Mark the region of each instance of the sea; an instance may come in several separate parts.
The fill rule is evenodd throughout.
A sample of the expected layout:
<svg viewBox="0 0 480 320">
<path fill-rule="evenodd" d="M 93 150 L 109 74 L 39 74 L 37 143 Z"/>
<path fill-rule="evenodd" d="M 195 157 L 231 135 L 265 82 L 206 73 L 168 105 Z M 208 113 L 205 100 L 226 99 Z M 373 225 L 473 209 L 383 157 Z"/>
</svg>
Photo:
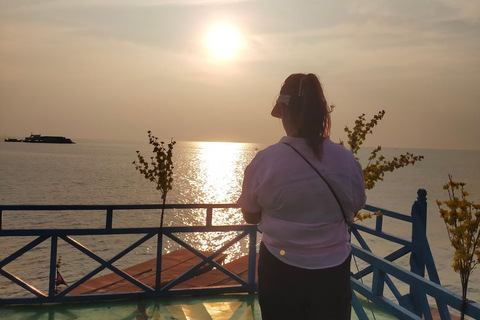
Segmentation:
<svg viewBox="0 0 480 320">
<path fill-rule="evenodd" d="M 146 140 L 140 141 L 79 140 L 74 144 L 37 144 L 0 141 L 0 205 L 34 205 L 161 204 L 160 195 L 153 183 L 147 180 L 136 170 L 132 162 L 136 160 L 138 150 L 147 160 L 152 154 L 152 149 Z M 367 191 L 367 204 L 409 215 L 419 189 L 426 189 L 428 207 L 427 236 L 442 285 L 456 293 L 461 294 L 460 276 L 452 269 L 454 250 L 450 244 L 445 225 L 434 200 L 448 200 L 448 193 L 441 187 L 448 182 L 449 173 L 457 181 L 465 182 L 470 199 L 480 204 L 480 150 L 454 150 L 383 148 L 380 153 L 388 159 L 407 153 L 425 156 L 421 162 L 389 172 L 372 190 Z M 180 142 L 176 143 L 173 150 L 174 171 L 173 189 L 167 194 L 167 203 L 235 203 L 240 195 L 244 169 L 258 152 L 268 146 L 263 144 L 214 142 Z M 18 212 L 3 212 L 3 228 L 86 228 L 103 227 L 106 213 L 100 211 Z M 48 240 L 3 268 L 46 292 L 48 284 L 49 245 Z M 76 281 L 99 265 L 69 245 L 59 241 L 60 270 L 66 282 Z M 105 259 L 109 259 L 139 237 L 133 236 L 83 236 L 74 238 Z M 153 226 L 159 223 L 159 210 L 115 212 L 113 226 Z M 205 223 L 205 212 L 201 210 L 166 210 L 165 225 L 200 225 Z M 154 258 L 156 251 L 156 242 L 151 239 L 114 264 L 118 267 L 123 268 Z M 204 250 L 218 249 L 233 234 L 183 235 L 186 241 Z M 213 221 L 215 225 L 244 223 L 240 210 L 236 209 L 215 210 Z M 0 241 L 0 257 L 4 258 L 34 239 L 3 237 Z M 25 297 L 24 290 L 0 275 L 0 297 Z M 407 238 L 411 235 L 410 225 L 385 219 L 384 231 Z M 480 271 L 476 268 L 470 278 L 468 298 L 480 302 Z M 373 253 L 383 256 L 395 248 L 376 239 L 371 239 Z M 229 260 L 246 253 L 246 243 L 241 243 L 227 250 Z M 363 147 L 359 152 L 360 162 L 365 165 L 373 148 Z M 166 241 L 164 252 L 178 249 L 178 244 Z M 402 267 L 409 268 L 407 258 L 398 262 Z M 360 260 L 352 263 L 352 271 L 363 264 Z M 361 223 L 373 225 L 373 219 Z"/>
</svg>

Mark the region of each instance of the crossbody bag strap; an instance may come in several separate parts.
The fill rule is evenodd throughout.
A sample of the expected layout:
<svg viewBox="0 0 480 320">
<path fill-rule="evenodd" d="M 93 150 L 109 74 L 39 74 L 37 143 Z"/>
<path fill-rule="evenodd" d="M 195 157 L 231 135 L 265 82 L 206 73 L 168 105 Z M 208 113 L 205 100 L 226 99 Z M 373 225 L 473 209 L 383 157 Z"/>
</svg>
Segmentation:
<svg viewBox="0 0 480 320">
<path fill-rule="evenodd" d="M 346 215 L 342 206 L 336 194 L 331 186 L 328 182 L 318 170 L 313 166 L 311 162 L 307 159 L 294 147 L 290 144 L 285 142 L 282 142 L 292 148 L 295 152 L 307 162 L 318 175 L 326 184 L 334 196 L 340 208 L 345 221 L 347 224 L 348 226 L 348 222 L 346 218 Z"/>
</svg>

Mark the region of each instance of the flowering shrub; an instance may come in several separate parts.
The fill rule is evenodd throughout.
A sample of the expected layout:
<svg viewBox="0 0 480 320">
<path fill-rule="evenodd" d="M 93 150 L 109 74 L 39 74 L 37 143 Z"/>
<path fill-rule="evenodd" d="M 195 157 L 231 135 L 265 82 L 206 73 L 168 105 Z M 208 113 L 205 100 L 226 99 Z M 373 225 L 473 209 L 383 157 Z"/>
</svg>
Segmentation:
<svg viewBox="0 0 480 320">
<path fill-rule="evenodd" d="M 380 145 L 371 152 L 367 165 L 363 168 L 363 172 L 365 183 L 365 188 L 368 190 L 373 188 L 377 181 L 383 181 L 385 173 L 394 171 L 396 169 L 410 165 L 413 165 L 416 161 L 420 161 L 425 157 L 421 156 L 416 156 L 407 152 L 404 156 L 403 154 L 389 161 L 385 160 L 384 156 L 379 154 L 382 148 Z M 344 130 L 347 134 L 347 143 L 351 151 L 359 162 L 361 162 L 357 156 L 359 149 L 366 139 L 367 134 L 373 133 L 373 129 L 384 116 L 386 111 L 382 110 L 368 122 L 365 121 L 365 114 L 360 115 L 355 122 L 355 126 L 351 129 L 346 126 Z M 341 145 L 345 146 L 344 142 L 340 141 Z"/>
<path fill-rule="evenodd" d="M 463 304 L 461 309 L 462 314 L 461 319 L 464 319 L 464 308 L 466 300 L 469 277 L 472 273 L 476 265 L 480 263 L 480 205 L 476 204 L 467 200 L 468 192 L 464 190 L 465 183 L 461 182 L 454 182 L 451 175 L 448 175 L 450 181 L 442 187 L 447 191 L 450 199 L 446 201 L 436 201 L 439 208 L 440 215 L 444 221 L 451 244 L 455 249 L 454 261 L 452 265 L 455 272 L 459 273 L 461 279 Z M 455 192 L 460 193 L 459 197 Z"/>
<path fill-rule="evenodd" d="M 152 135 L 151 131 L 148 131 L 149 144 L 153 146 L 153 152 L 154 156 L 150 157 L 150 162 L 146 161 L 139 151 L 136 151 L 138 160 L 133 162 L 135 169 L 139 171 L 144 177 L 146 179 L 155 183 L 156 185 L 156 189 L 160 191 L 164 205 L 165 205 L 167 194 L 172 188 L 173 177 L 173 163 L 172 159 L 173 155 L 173 147 L 176 142 L 172 140 L 168 145 L 168 149 L 165 148 L 165 143 Z M 161 228 L 163 225 L 164 207 L 162 208 L 161 221 Z"/>
<path fill-rule="evenodd" d="M 354 221 L 356 222 L 357 221 L 361 222 L 367 219 L 371 219 L 372 217 L 372 213 L 368 212 L 366 213 L 358 212 L 356 216 Z M 373 215 L 377 216 L 381 216 L 383 215 L 381 211 L 380 210 L 378 211 L 373 213 Z"/>
<path fill-rule="evenodd" d="M 421 156 L 416 156 L 407 152 L 404 156 L 403 154 L 390 160 L 386 160 L 384 156 L 380 154 L 382 147 L 378 145 L 371 153 L 366 166 L 362 166 L 365 184 L 365 188 L 369 190 L 375 187 L 376 183 L 384 180 L 384 176 L 386 172 L 391 172 L 396 169 L 415 164 L 415 162 L 420 161 L 425 157 Z M 367 123 L 365 119 L 365 114 L 360 115 L 356 121 L 352 130 L 347 125 L 344 130 L 347 134 L 347 144 L 357 160 L 360 164 L 360 160 L 357 155 L 360 148 L 366 139 L 367 135 L 373 133 L 373 129 L 384 116 L 386 111 L 382 110 Z M 363 214 L 360 212 L 356 215 L 355 221 L 362 221 L 371 217 L 370 213 Z M 380 211 L 373 213 L 377 216 L 382 215 Z M 339 144 L 345 147 L 345 143 L 341 140 Z"/>
</svg>

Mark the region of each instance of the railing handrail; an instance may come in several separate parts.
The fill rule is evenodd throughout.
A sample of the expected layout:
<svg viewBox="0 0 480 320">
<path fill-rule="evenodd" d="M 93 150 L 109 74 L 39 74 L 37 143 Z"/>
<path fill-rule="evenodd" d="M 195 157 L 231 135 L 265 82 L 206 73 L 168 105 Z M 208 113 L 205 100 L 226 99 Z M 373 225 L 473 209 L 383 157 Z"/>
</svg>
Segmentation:
<svg viewBox="0 0 480 320">
<path fill-rule="evenodd" d="M 101 205 L 0 205 L 0 233 L 3 229 L 3 211 L 74 211 L 72 210 L 80 211 L 106 211 L 106 228 L 111 229 L 112 227 L 114 210 L 151 210 L 168 209 L 166 210 L 175 209 L 206 209 L 206 225 L 211 227 L 212 223 L 213 209 L 230 208 L 238 208 L 238 204 L 187 204 L 180 203 L 176 204 L 149 204 L 117 205 L 113 204 Z"/>
<path fill-rule="evenodd" d="M 232 203 L 218 204 L 198 203 L 188 204 L 182 203 L 158 204 L 108 204 L 104 205 L 94 204 L 66 205 L 0 205 L 0 234 L 3 230 L 3 213 L 6 211 L 88 211 L 103 211 L 107 214 L 106 223 L 108 229 L 112 228 L 114 210 L 155 210 L 164 209 L 168 210 L 181 209 L 207 209 L 206 220 L 206 225 L 211 227 L 212 223 L 213 209 L 224 209 L 239 208 L 238 204 Z M 370 205 L 366 205 L 364 209 L 365 210 L 373 212 L 380 211 L 386 216 L 396 219 L 408 222 L 412 222 L 412 218 L 410 216 L 391 211 L 386 209 Z"/>
<path fill-rule="evenodd" d="M 65 210 L 100 210 L 115 209 L 117 210 L 122 209 L 126 210 L 135 209 L 184 209 L 207 208 L 238 208 L 238 204 L 229 203 L 223 204 L 193 203 L 189 204 L 181 203 L 169 203 L 164 205 L 162 204 L 93 204 L 67 205 L 0 205 L 0 211 L 20 211 L 24 210 L 26 211 Z"/>
</svg>

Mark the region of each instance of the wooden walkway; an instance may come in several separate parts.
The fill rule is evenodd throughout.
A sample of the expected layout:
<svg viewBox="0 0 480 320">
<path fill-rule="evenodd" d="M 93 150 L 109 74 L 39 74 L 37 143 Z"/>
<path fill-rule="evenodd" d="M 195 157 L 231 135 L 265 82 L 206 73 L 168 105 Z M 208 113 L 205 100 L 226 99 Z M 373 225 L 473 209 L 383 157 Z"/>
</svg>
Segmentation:
<svg viewBox="0 0 480 320">
<path fill-rule="evenodd" d="M 69 295 L 86 294 L 132 292 L 142 291 L 143 290 L 114 272 L 106 275 L 88 280 L 84 283 L 70 292 Z M 181 249 L 169 253 L 162 256 L 162 286 L 166 285 L 202 261 L 203 260 L 186 249 Z M 238 283 L 219 270 L 207 264 L 197 272 L 193 278 L 174 287 L 175 288 L 192 288 L 229 285 L 234 285 Z M 122 270 L 139 281 L 152 288 L 155 288 L 156 264 L 156 258 Z M 227 264 L 223 265 L 227 269 L 241 278 L 246 281 L 248 276 L 248 256 L 244 256 Z M 226 255 L 220 255 L 215 261 L 222 265 L 225 259 Z M 207 256 L 213 252 L 201 252 Z"/>
</svg>

